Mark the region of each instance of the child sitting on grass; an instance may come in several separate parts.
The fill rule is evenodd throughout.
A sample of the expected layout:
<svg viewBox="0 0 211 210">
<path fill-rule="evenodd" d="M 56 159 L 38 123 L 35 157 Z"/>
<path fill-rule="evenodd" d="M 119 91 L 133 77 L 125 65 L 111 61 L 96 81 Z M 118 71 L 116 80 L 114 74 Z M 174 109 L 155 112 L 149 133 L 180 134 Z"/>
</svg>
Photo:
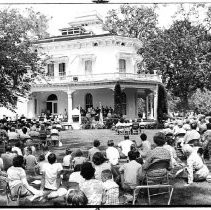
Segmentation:
<svg viewBox="0 0 211 210">
<path fill-rule="evenodd" d="M 102 171 L 101 177 L 102 176 L 103 187 L 103 191 L 102 204 L 107 205 L 118 205 L 119 203 L 119 187 L 116 182 L 113 181 L 112 174 L 111 170 L 107 170 L 109 169 Z"/>
</svg>

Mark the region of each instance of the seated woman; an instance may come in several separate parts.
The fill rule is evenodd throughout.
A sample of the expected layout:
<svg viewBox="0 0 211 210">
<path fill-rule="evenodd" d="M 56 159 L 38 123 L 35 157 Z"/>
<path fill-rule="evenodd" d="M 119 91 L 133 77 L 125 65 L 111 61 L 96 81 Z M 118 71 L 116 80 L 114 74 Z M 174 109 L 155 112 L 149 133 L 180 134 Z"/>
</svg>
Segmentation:
<svg viewBox="0 0 211 210">
<path fill-rule="evenodd" d="M 101 176 L 102 171 L 107 169 L 111 170 L 112 166 L 111 168 L 111 163 L 109 162 L 108 161 L 102 153 L 103 152 L 96 152 L 93 157 L 93 161 L 95 169 L 95 178 L 98 180 L 102 181 Z"/>
<path fill-rule="evenodd" d="M 187 157 L 187 166 L 184 171 L 183 170 L 185 177 L 186 175 L 188 179 L 188 183 L 185 185 L 187 186 L 191 184 L 195 181 L 201 181 L 206 180 L 207 177 L 209 173 L 209 170 L 205 164 L 204 164 L 202 159 L 198 153 L 194 148 L 187 144 L 182 147 L 184 153 Z"/>
<path fill-rule="evenodd" d="M 78 148 L 75 152 L 75 156 L 72 161 L 72 164 L 74 168 L 76 165 L 80 165 L 87 161 L 87 158 L 83 156 L 83 152 L 79 149 Z"/>
<path fill-rule="evenodd" d="M 19 156 L 14 157 L 13 162 L 13 166 L 10 167 L 7 171 L 9 185 L 11 192 L 12 196 L 18 195 L 17 194 L 18 190 L 20 186 L 22 187 L 21 191 L 21 195 L 24 196 L 32 194 L 40 194 L 40 191 L 36 189 L 29 185 L 26 178 L 26 174 L 24 169 L 23 168 L 24 160 L 23 156 L 17 155 Z"/>
<path fill-rule="evenodd" d="M 88 200 L 88 205 L 101 205 L 102 201 L 103 189 L 103 185 L 102 181 L 97 180 L 94 176 L 95 174 L 95 170 L 93 167 L 91 162 L 86 162 L 82 164 L 81 169 L 81 175 L 85 180 L 84 182 L 79 185 L 80 190 L 83 191 L 86 196 Z"/>
</svg>

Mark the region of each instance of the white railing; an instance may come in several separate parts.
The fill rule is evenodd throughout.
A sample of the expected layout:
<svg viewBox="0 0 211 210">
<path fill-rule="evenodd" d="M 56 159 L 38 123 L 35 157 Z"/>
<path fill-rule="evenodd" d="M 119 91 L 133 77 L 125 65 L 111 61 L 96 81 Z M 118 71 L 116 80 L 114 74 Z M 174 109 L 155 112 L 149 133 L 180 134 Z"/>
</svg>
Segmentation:
<svg viewBox="0 0 211 210">
<path fill-rule="evenodd" d="M 161 77 L 161 76 L 154 74 L 139 74 L 125 73 L 121 73 L 117 72 L 115 73 L 107 73 L 97 74 L 79 75 L 71 75 L 65 76 L 59 77 L 61 76 L 56 77 L 52 77 L 46 76 L 45 80 L 49 83 L 62 83 L 81 82 L 100 81 L 107 81 L 126 80 L 145 81 L 153 81 L 162 82 Z"/>
</svg>

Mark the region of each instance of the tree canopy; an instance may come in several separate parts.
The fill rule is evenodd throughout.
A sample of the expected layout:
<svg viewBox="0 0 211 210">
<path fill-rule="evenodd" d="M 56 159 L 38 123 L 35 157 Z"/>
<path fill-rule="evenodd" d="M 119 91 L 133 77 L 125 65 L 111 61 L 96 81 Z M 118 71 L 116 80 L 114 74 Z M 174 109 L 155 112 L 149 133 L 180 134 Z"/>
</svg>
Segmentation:
<svg viewBox="0 0 211 210">
<path fill-rule="evenodd" d="M 25 11 L 24 15 L 19 11 L 15 9 L 5 9 L 0 11 L 0 106 L 3 106 L 12 110 L 16 107 L 17 97 L 26 97 L 30 90 L 31 83 L 36 75 L 43 72 L 43 62 L 40 57 L 37 51 L 38 50 L 33 47 L 33 43 L 40 38 L 48 37 L 46 30 L 48 26 L 48 18 L 38 12 L 33 11 L 31 8 Z"/>
<path fill-rule="evenodd" d="M 211 88 L 210 79 L 211 81 L 211 38 L 210 33 L 211 23 L 211 8 L 206 7 L 204 4 L 193 4 L 187 11 L 182 4 L 180 4 L 174 16 L 173 22 L 169 28 L 158 28 L 157 23 L 156 6 L 152 7 L 140 6 L 142 7 L 137 7 L 126 5 L 120 7 L 120 13 L 112 9 L 108 14 L 105 25 L 111 33 L 117 34 L 125 36 L 139 38 L 142 42 L 142 47 L 137 53 L 142 55 L 143 60 L 140 66 L 144 65 L 148 72 L 153 72 L 153 70 L 157 70 L 161 75 L 166 88 L 173 97 L 179 97 L 183 108 L 188 108 L 188 98 L 198 89 Z M 199 10 L 202 9 L 206 11 L 204 19 L 200 19 Z"/>
</svg>

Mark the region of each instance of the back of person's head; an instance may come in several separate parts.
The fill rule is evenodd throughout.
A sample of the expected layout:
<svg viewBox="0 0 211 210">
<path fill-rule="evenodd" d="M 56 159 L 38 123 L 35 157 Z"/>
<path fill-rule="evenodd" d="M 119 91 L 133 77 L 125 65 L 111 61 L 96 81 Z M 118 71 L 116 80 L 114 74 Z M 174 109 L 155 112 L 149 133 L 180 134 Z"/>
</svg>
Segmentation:
<svg viewBox="0 0 211 210">
<path fill-rule="evenodd" d="M 43 147 L 43 151 L 48 151 L 49 149 L 47 145 L 44 145 Z"/>
<path fill-rule="evenodd" d="M 107 159 L 105 157 L 102 152 L 96 152 L 93 156 L 92 160 L 95 165 L 100 165 L 106 161 Z"/>
<path fill-rule="evenodd" d="M 124 138 L 124 140 L 128 140 L 129 139 L 129 135 L 125 135 Z"/>
<path fill-rule="evenodd" d="M 94 140 L 93 144 L 95 148 L 96 147 L 99 147 L 100 145 L 100 141 L 98 140 Z"/>
<path fill-rule="evenodd" d="M 45 130 L 45 125 L 43 124 L 41 124 L 40 127 L 41 130 Z"/>
<path fill-rule="evenodd" d="M 10 130 L 11 132 L 15 132 L 15 127 L 11 127 Z"/>
<path fill-rule="evenodd" d="M 88 204 L 88 200 L 86 196 L 83 191 L 76 189 L 70 189 L 67 191 L 66 198 L 66 205 L 77 206 L 84 206 Z"/>
<path fill-rule="evenodd" d="M 39 159 L 39 161 L 44 161 L 45 159 L 45 155 L 44 154 L 40 154 Z"/>
<path fill-rule="evenodd" d="M 136 151 L 137 149 L 137 148 L 136 144 L 132 143 L 134 144 L 131 144 L 130 149 L 132 151 Z"/>
<path fill-rule="evenodd" d="M 93 178 L 95 173 L 95 169 L 92 164 L 91 162 L 84 162 L 81 166 L 81 173 L 80 173 L 83 178 L 87 180 L 89 180 Z"/>
<path fill-rule="evenodd" d="M 164 145 L 166 141 L 165 138 L 165 134 L 161 132 L 157 132 L 154 136 L 153 138 L 154 142 L 157 146 L 163 146 Z"/>
<path fill-rule="evenodd" d="M 32 148 L 31 147 L 27 147 L 27 150 L 29 154 L 32 154 Z"/>
<path fill-rule="evenodd" d="M 112 177 L 112 173 L 111 170 L 107 169 L 105 170 L 103 170 L 101 174 L 102 181 L 104 181 L 112 179 L 113 175 Z"/>
<path fill-rule="evenodd" d="M 27 129 L 28 128 L 24 127 L 23 126 L 22 131 L 25 135 L 27 133 Z"/>
<path fill-rule="evenodd" d="M 108 140 L 107 145 L 110 146 L 114 146 L 114 141 L 112 140 Z"/>
<path fill-rule="evenodd" d="M 144 133 L 143 132 L 140 136 L 141 140 L 143 141 L 147 140 L 147 135 Z"/>
<path fill-rule="evenodd" d="M 202 156 L 204 152 L 203 148 L 199 147 L 201 148 L 198 148 L 197 153 L 201 156 Z"/>
<path fill-rule="evenodd" d="M 209 123 L 211 123 L 211 116 L 209 119 Z"/>
<path fill-rule="evenodd" d="M 27 147 L 27 150 L 29 154 L 32 154 L 32 148 L 31 147 Z"/>
<path fill-rule="evenodd" d="M 166 140 L 167 144 L 171 146 L 175 145 L 174 144 L 174 139 L 171 137 L 167 137 Z"/>
<path fill-rule="evenodd" d="M 197 123 L 194 122 L 190 124 L 192 130 L 193 128 L 195 130 L 197 127 Z"/>
<path fill-rule="evenodd" d="M 20 148 L 21 144 L 19 141 L 15 143 L 15 146 Z"/>
<path fill-rule="evenodd" d="M 7 152 L 11 152 L 12 150 L 12 148 L 9 144 L 7 147 L 6 145 L 5 151 Z"/>
<path fill-rule="evenodd" d="M 66 155 L 68 155 L 72 153 L 71 149 L 69 148 L 67 148 L 66 151 Z"/>
<path fill-rule="evenodd" d="M 75 172 L 81 171 L 81 164 L 77 164 L 76 166 L 75 164 L 74 171 Z"/>
<path fill-rule="evenodd" d="M 55 157 L 57 156 L 53 153 L 52 153 L 48 155 L 48 161 L 50 164 L 54 164 L 55 163 L 57 158 Z"/>
<path fill-rule="evenodd" d="M 16 167 L 22 167 L 24 162 L 24 160 L 23 156 L 19 155 L 17 155 L 17 156 L 13 158 L 13 166 Z"/>
<path fill-rule="evenodd" d="M 137 153 L 133 151 L 129 151 L 128 154 L 129 160 L 131 161 L 132 160 L 136 160 L 137 156 Z"/>
<path fill-rule="evenodd" d="M 79 149 L 77 149 L 75 153 L 75 157 L 79 157 L 83 156 L 83 152 Z"/>
</svg>

